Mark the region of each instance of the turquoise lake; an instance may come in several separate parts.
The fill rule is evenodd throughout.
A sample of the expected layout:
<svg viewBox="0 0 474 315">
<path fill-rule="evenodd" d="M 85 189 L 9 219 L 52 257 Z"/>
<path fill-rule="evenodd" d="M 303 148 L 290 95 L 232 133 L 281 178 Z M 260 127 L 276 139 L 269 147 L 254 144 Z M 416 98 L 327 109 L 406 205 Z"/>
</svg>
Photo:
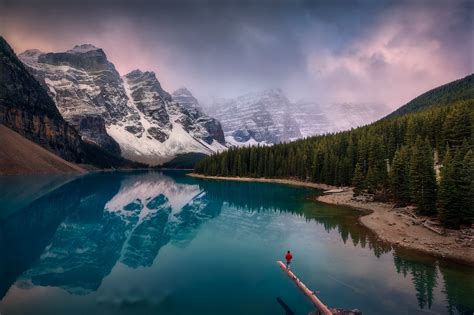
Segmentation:
<svg viewBox="0 0 474 315">
<path fill-rule="evenodd" d="M 468 267 L 392 247 L 377 240 L 372 233 L 357 223 L 358 211 L 314 202 L 315 190 L 272 184 L 201 180 L 188 177 L 181 171 L 150 172 L 135 171 L 88 174 L 80 177 L 56 176 L 24 176 L 0 177 L 0 314 L 291 314 L 308 314 L 312 309 L 311 303 L 278 267 L 275 261 L 282 260 L 287 249 L 294 253 L 292 269 L 328 306 L 362 310 L 363 314 L 474 314 L 474 271 Z"/>
</svg>

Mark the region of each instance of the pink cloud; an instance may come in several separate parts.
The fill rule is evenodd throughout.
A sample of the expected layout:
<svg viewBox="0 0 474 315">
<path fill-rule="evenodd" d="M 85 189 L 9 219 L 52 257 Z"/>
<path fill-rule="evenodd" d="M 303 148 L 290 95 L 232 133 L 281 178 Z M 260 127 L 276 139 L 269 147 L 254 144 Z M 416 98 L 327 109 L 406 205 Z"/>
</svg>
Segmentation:
<svg viewBox="0 0 474 315">
<path fill-rule="evenodd" d="M 308 69 L 315 85 L 319 86 L 318 91 L 323 90 L 328 97 L 328 101 L 339 102 L 350 101 L 358 103 L 369 102 L 384 103 L 393 108 L 399 107 L 418 95 L 434 87 L 459 78 L 470 73 L 473 69 L 460 69 L 457 60 L 447 57 L 447 48 L 437 39 L 431 33 L 439 22 L 435 17 L 428 12 L 409 13 L 400 11 L 388 16 L 384 16 L 377 27 L 365 37 L 356 40 L 341 53 L 336 54 L 328 49 L 308 55 Z"/>
<path fill-rule="evenodd" d="M 131 21 L 115 15 L 113 19 L 105 19 L 98 24 L 84 25 L 72 25 L 66 30 L 49 28 L 44 32 L 39 29 L 35 32 L 31 31 L 35 26 L 24 22 L 26 18 L 20 19 L 12 17 L 2 22 L 7 26 L 2 30 L 2 34 L 18 54 L 28 49 L 38 49 L 44 52 L 58 52 L 67 50 L 78 44 L 90 43 L 104 50 L 109 61 L 113 62 L 119 74 L 124 75 L 135 69 L 146 71 L 154 71 L 163 86 L 171 91 L 183 84 L 175 74 L 169 61 L 173 53 L 157 40 L 152 42 L 148 41 Z M 71 32 L 72 27 L 75 31 Z"/>
</svg>

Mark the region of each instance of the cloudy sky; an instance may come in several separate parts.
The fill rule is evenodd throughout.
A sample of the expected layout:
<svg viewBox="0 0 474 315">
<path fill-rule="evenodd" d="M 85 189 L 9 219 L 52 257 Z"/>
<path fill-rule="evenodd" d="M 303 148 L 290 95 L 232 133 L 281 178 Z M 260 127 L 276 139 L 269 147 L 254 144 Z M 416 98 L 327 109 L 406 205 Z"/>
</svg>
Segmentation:
<svg viewBox="0 0 474 315">
<path fill-rule="evenodd" d="M 396 108 L 426 90 L 472 73 L 474 67 L 473 2 L 452 0 L 408 1 L 322 1 L 234 0 L 98 1 L 0 0 L 0 32 L 18 53 L 31 48 L 36 48 L 46 52 L 67 50 L 76 44 L 91 43 L 102 48 L 122 75 L 136 68 L 155 71 L 164 88 L 170 92 L 185 85 L 202 101 L 209 102 L 215 97 L 231 97 L 247 92 L 267 88 L 280 87 L 294 100 L 305 99 L 328 105 L 334 102 L 379 103 Z"/>
</svg>

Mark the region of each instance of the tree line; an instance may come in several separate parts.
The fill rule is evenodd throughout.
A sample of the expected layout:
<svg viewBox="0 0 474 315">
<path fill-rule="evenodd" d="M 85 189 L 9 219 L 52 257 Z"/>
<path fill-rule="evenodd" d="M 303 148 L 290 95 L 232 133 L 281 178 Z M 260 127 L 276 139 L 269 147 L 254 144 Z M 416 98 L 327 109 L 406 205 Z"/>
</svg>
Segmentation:
<svg viewBox="0 0 474 315">
<path fill-rule="evenodd" d="M 263 177 L 270 178 L 290 178 L 339 186 L 353 186 L 355 195 L 365 192 L 373 194 L 380 199 L 391 200 L 402 206 L 410 204 L 416 206 L 418 214 L 427 215 L 438 215 L 445 226 L 455 228 L 465 224 L 472 224 L 474 217 L 474 110 L 474 100 L 456 102 L 449 106 L 428 108 L 423 111 L 381 120 L 372 124 L 342 132 L 312 137 L 288 143 L 283 143 L 270 146 L 257 146 L 241 148 L 231 148 L 224 152 L 213 155 L 197 163 L 194 172 L 202 174 L 216 176 Z"/>
</svg>

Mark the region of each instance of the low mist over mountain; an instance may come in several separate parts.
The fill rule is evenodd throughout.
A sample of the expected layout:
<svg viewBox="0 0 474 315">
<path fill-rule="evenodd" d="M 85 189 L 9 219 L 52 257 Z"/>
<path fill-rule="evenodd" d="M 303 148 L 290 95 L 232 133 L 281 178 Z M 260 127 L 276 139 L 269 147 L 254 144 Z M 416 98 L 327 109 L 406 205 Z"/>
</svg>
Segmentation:
<svg viewBox="0 0 474 315">
<path fill-rule="evenodd" d="M 379 104 L 364 104 L 342 103 L 330 105 L 320 104 L 316 101 L 305 101 L 291 102 L 281 89 L 271 89 L 253 93 L 246 94 L 233 99 L 217 100 L 205 109 L 221 121 L 227 141 L 233 145 L 241 146 L 259 143 L 264 144 L 272 144 L 291 141 L 305 137 L 349 129 L 370 123 L 386 115 L 390 110 L 387 106 Z"/>
<path fill-rule="evenodd" d="M 232 144 L 240 145 L 260 143 L 269 144 L 296 139 L 302 136 L 296 122 L 290 113 L 291 109 L 291 104 L 288 99 L 280 89 L 273 89 L 255 93 L 251 93 L 243 95 L 234 99 L 230 99 L 217 101 L 207 109 L 213 115 L 221 121 L 228 142 Z"/>
</svg>

